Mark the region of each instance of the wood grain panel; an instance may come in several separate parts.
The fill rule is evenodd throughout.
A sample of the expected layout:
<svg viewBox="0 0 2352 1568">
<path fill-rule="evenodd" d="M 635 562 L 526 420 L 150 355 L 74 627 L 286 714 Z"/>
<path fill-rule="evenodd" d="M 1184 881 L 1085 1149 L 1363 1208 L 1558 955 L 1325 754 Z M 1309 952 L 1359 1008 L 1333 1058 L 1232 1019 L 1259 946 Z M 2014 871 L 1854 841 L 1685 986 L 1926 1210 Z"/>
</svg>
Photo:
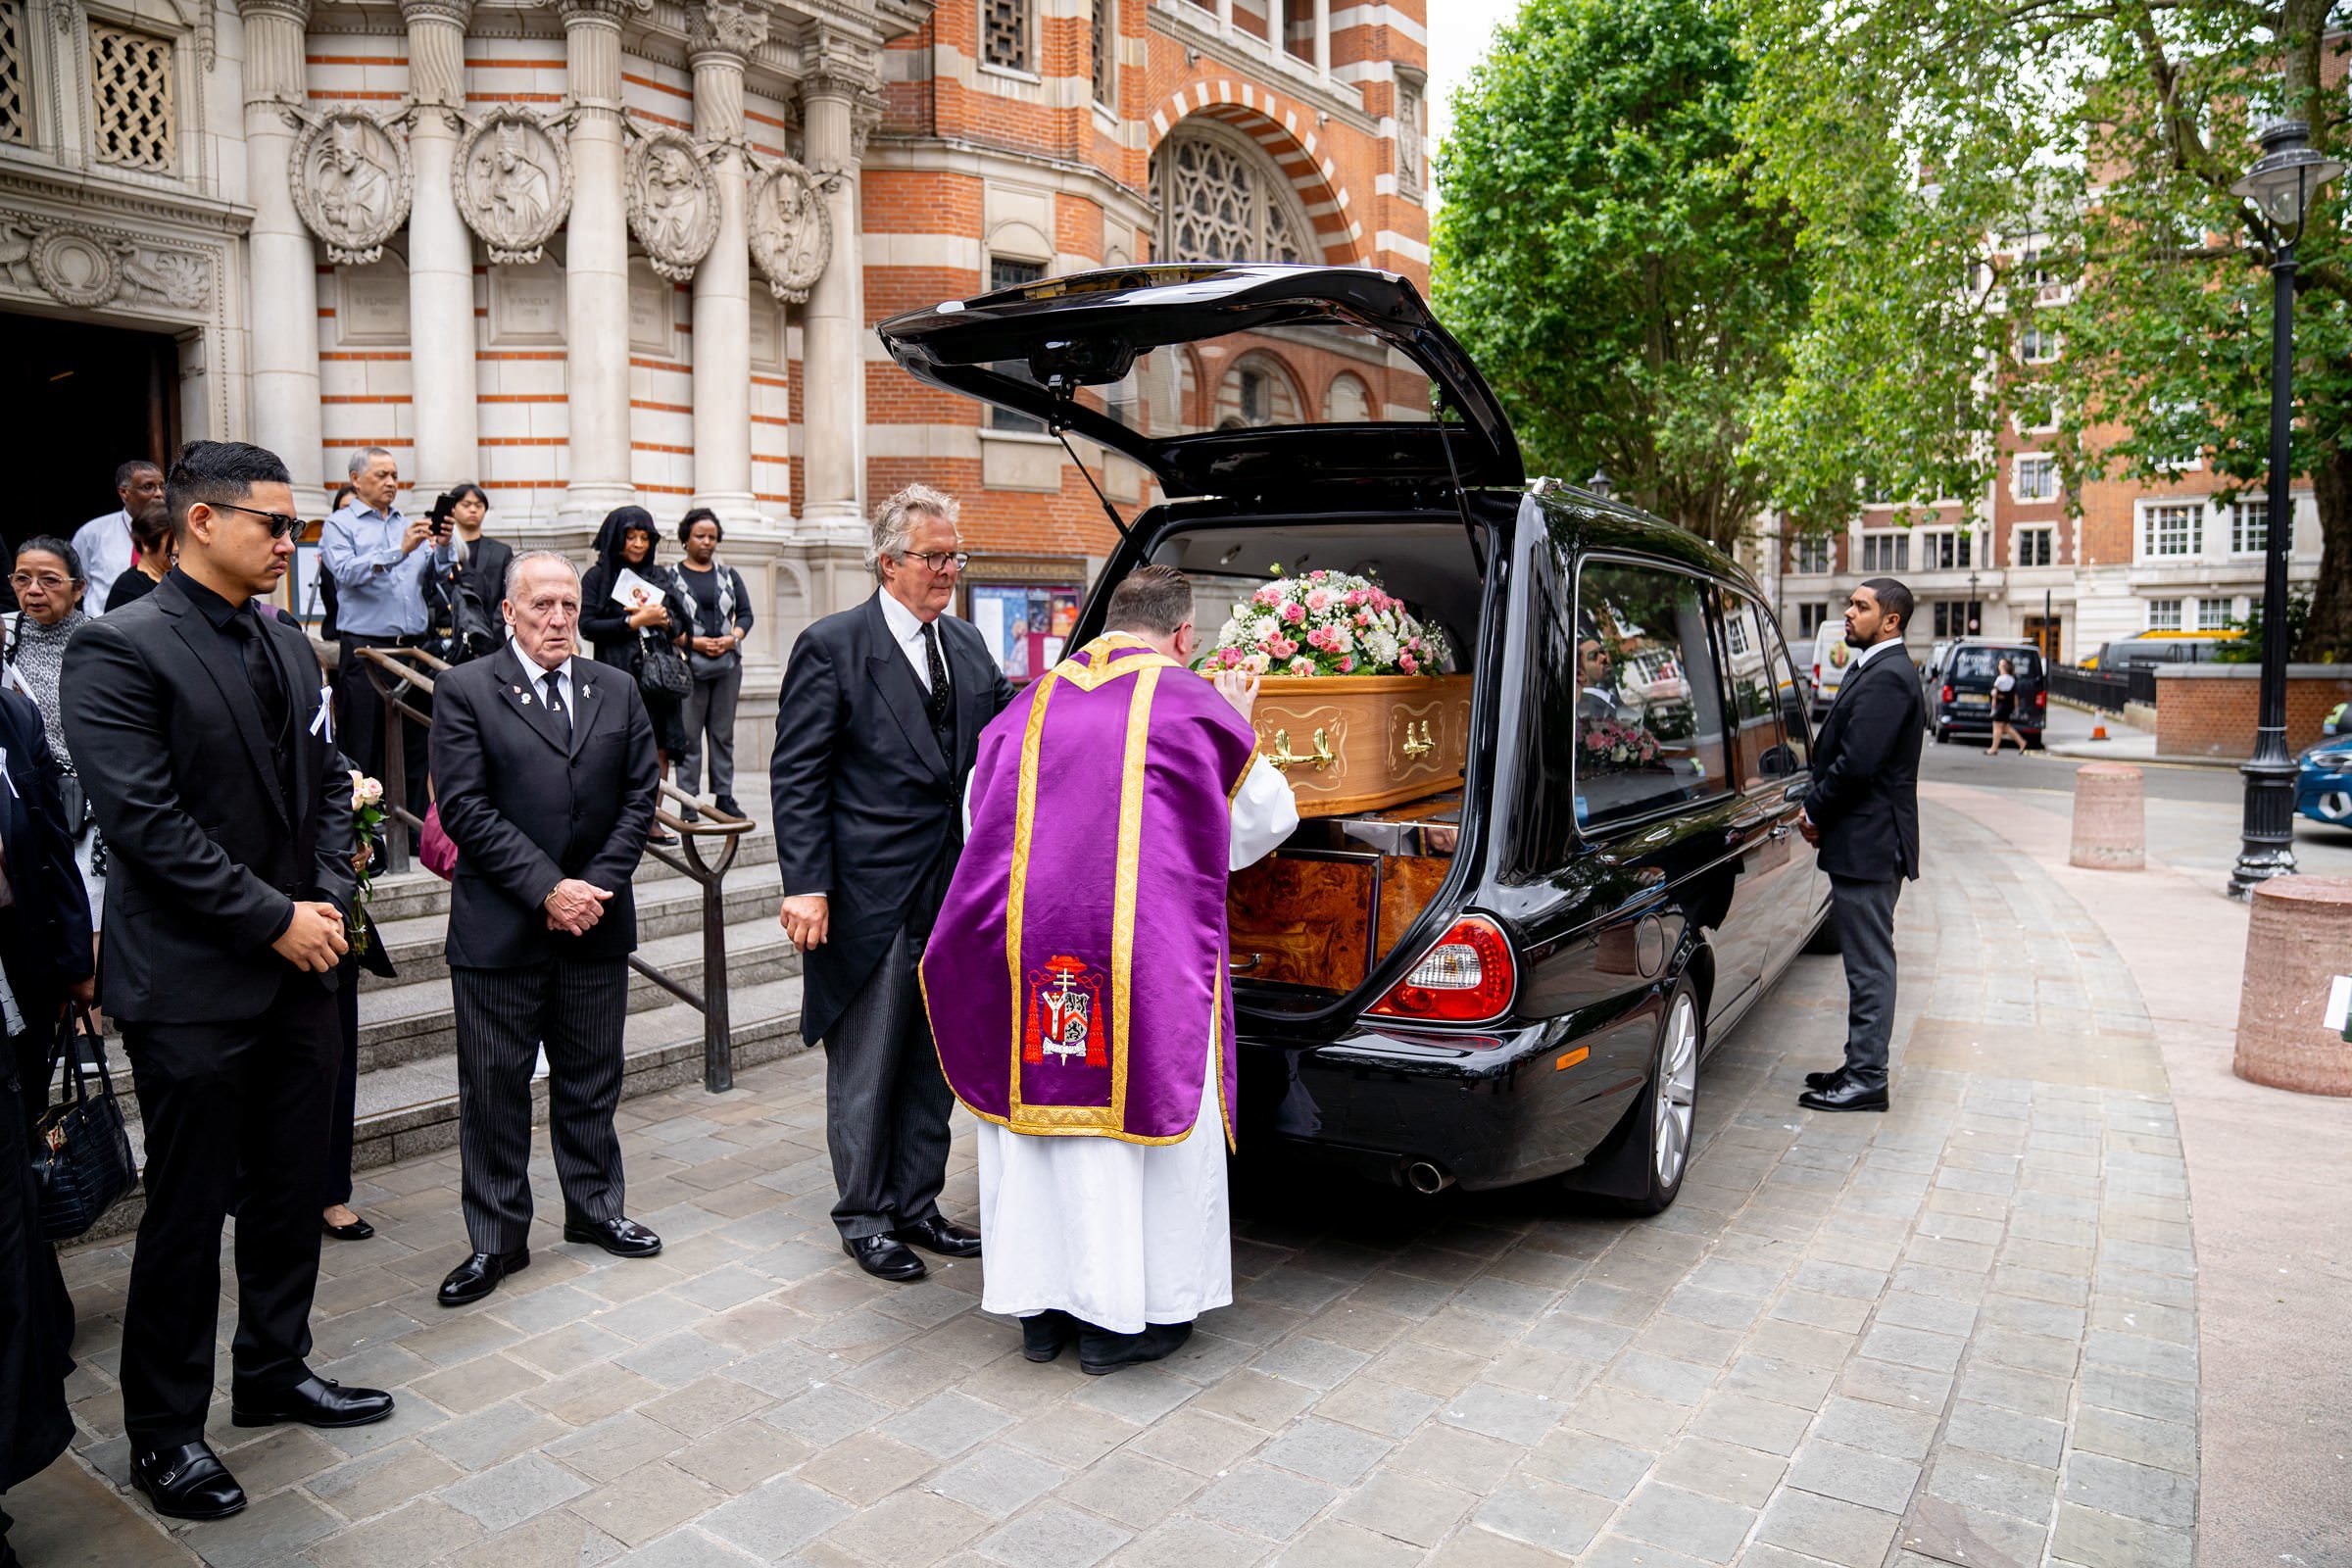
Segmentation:
<svg viewBox="0 0 2352 1568">
<path fill-rule="evenodd" d="M 1452 867 L 1450 857 L 1390 857 L 1384 858 L 1375 960 L 1389 955 L 1432 900 Z"/>
<path fill-rule="evenodd" d="M 1371 930 L 1378 862 L 1375 857 L 1325 858 L 1276 854 L 1231 876 L 1228 903 L 1230 939 L 1236 978 L 1292 983 L 1344 991 L 1361 985 L 1369 967 Z"/>
</svg>

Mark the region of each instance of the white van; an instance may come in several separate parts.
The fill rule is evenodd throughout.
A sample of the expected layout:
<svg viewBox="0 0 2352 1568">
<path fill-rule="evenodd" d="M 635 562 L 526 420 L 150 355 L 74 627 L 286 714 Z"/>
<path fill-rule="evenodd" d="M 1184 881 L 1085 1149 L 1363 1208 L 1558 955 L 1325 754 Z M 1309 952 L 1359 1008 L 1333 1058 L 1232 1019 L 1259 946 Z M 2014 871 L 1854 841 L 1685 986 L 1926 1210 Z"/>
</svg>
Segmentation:
<svg viewBox="0 0 2352 1568">
<path fill-rule="evenodd" d="M 1850 666 L 1855 651 L 1846 643 L 1843 617 L 1833 617 L 1819 626 L 1813 648 L 1811 668 L 1812 676 L 1811 716 L 1816 723 L 1823 718 L 1836 696 L 1844 671 Z"/>
</svg>

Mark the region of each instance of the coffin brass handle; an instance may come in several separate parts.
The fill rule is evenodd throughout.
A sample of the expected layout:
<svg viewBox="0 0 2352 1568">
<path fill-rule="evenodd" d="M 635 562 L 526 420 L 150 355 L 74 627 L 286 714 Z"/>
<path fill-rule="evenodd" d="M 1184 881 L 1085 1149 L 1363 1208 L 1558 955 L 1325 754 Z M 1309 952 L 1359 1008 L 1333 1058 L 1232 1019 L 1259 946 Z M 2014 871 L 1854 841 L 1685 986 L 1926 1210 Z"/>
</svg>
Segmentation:
<svg viewBox="0 0 2352 1568">
<path fill-rule="evenodd" d="M 1253 954 L 1247 956 L 1236 956 L 1229 958 L 1229 971 L 1240 972 L 1255 969 L 1262 960 L 1263 954 Z"/>
<path fill-rule="evenodd" d="M 1400 750 L 1407 759 L 1420 759 L 1437 749 L 1427 720 L 1423 720 L 1418 727 L 1418 736 L 1416 740 L 1414 724 L 1408 720 Z"/>
<path fill-rule="evenodd" d="M 1314 751 L 1304 754 L 1294 754 L 1288 729 L 1277 729 L 1274 734 L 1274 749 L 1265 759 L 1277 769 L 1286 772 L 1295 764 L 1311 762 L 1316 771 L 1321 771 L 1337 760 L 1330 747 L 1326 728 L 1318 727 L 1313 732 Z"/>
</svg>

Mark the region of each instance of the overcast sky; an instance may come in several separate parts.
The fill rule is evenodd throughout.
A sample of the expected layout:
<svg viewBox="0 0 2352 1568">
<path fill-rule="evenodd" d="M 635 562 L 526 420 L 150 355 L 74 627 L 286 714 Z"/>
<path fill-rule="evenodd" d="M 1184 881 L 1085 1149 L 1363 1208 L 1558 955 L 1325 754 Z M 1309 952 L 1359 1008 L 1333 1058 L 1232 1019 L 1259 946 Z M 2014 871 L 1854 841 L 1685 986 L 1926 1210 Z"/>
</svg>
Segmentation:
<svg viewBox="0 0 2352 1568">
<path fill-rule="evenodd" d="M 1489 48 L 1496 25 L 1518 14 L 1518 0 L 1430 0 L 1428 28 L 1431 80 L 1429 115 L 1432 146 L 1441 145 L 1449 125 L 1452 95 Z"/>
</svg>

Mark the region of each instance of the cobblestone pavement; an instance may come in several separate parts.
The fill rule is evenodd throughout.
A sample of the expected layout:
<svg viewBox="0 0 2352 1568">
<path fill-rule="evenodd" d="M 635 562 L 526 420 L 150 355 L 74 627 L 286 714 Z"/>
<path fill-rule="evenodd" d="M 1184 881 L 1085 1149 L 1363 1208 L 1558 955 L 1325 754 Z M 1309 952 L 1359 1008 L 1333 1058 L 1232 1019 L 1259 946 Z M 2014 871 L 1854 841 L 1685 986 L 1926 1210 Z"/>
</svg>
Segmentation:
<svg viewBox="0 0 2352 1568">
<path fill-rule="evenodd" d="M 1536 1192 L 1416 1200 L 1378 1189 L 1285 1182 L 1247 1191 L 1235 1249 L 1240 1297 L 1167 1364 L 1098 1379 L 1021 1359 L 1013 1328 L 977 1313 L 978 1267 L 937 1265 L 928 1283 L 887 1288 L 854 1271 L 831 1240 L 819 1060 L 802 1055 L 745 1073 L 727 1098 L 680 1090 L 624 1108 L 632 1210 L 669 1242 L 652 1263 L 543 1244 L 528 1270 L 474 1309 L 439 1311 L 429 1292 L 463 1250 L 455 1153 L 375 1172 L 357 1201 L 381 1238 L 328 1249 L 316 1364 L 323 1374 L 399 1391 L 396 1418 L 353 1433 L 235 1432 L 219 1404 L 213 1437 L 257 1500 L 240 1518 L 165 1533 L 127 1496 L 114 1370 L 127 1250 L 87 1250 L 69 1259 L 82 1321 L 78 1455 L 8 1498 L 27 1563 L 368 1564 L 921 1565 L 1542 1565 L 2061 1564 L 2143 1568 L 2189 1564 L 2197 1490 L 2197 1337 L 2186 1181 L 2161 1063 L 2130 974 L 2068 896 L 1975 820 L 1930 806 L 1931 868 L 1898 912 L 1905 986 L 1893 1114 L 1809 1117 L 1792 1105 L 1800 1072 L 1834 1060 L 1844 996 L 1835 959 L 1805 958 L 1708 1064 L 1701 1081 L 1702 1147 L 1677 1207 L 1647 1222 L 1596 1216 Z M 969 1213 L 974 1186 L 967 1139 L 949 1186 L 950 1211 Z M 543 1152 L 541 1210 L 555 1205 Z"/>
</svg>

